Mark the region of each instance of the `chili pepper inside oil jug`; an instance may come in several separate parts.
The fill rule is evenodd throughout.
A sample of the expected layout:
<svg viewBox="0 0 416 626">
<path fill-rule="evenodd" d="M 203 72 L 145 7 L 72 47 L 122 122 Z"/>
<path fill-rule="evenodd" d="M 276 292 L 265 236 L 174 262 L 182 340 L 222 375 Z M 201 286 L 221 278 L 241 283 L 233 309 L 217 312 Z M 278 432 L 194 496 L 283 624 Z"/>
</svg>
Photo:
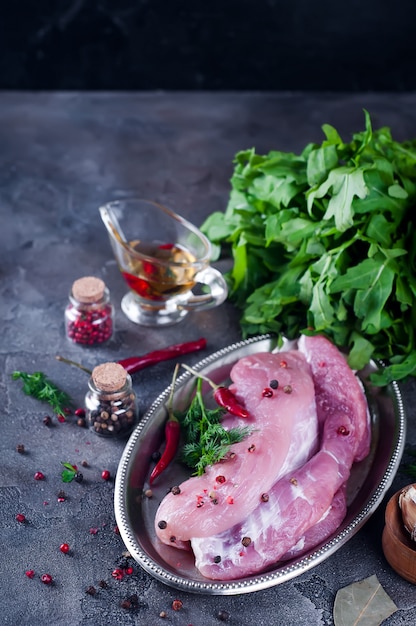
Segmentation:
<svg viewBox="0 0 416 626">
<path fill-rule="evenodd" d="M 87 345 L 102 343 L 110 339 L 113 333 L 113 326 L 114 308 L 110 300 L 109 290 L 101 279 L 93 276 L 86 276 L 77 280 L 73 283 L 69 296 L 69 302 L 65 310 L 65 328 L 68 339 L 75 343 Z"/>
<path fill-rule="evenodd" d="M 129 434 L 136 424 L 138 417 L 138 407 L 137 398 L 132 386 L 132 379 L 125 369 L 118 363 L 109 362 L 96 366 L 93 370 L 88 384 L 89 388 L 85 396 L 86 416 L 87 425 L 97 434 L 106 437 L 121 437 Z"/>
</svg>

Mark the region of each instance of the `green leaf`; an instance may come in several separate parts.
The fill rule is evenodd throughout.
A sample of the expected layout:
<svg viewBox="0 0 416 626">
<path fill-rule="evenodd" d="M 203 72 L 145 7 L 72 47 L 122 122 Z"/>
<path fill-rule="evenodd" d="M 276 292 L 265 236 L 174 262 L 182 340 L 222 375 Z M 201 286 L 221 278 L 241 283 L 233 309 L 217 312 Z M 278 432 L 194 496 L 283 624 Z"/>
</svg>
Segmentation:
<svg viewBox="0 0 416 626">
<path fill-rule="evenodd" d="M 363 171 L 358 169 L 344 166 L 331 170 L 327 179 L 317 189 L 313 190 L 307 194 L 308 210 L 311 215 L 313 200 L 329 195 L 329 199 L 323 219 L 328 221 L 333 217 L 338 230 L 342 232 L 346 230 L 353 225 L 353 218 L 354 214 L 352 203 L 355 195 L 362 199 L 366 197 L 368 191 L 365 183 Z"/>
<path fill-rule="evenodd" d="M 71 482 L 74 478 L 75 476 L 75 472 L 68 470 L 63 470 L 61 474 L 62 480 L 63 482 L 67 483 Z"/>
<path fill-rule="evenodd" d="M 335 599 L 333 614 L 335 626 L 378 626 L 391 615 L 397 611 L 397 607 L 385 591 L 378 580 L 377 576 L 373 575 L 365 579 L 347 586 L 337 592 Z"/>
</svg>

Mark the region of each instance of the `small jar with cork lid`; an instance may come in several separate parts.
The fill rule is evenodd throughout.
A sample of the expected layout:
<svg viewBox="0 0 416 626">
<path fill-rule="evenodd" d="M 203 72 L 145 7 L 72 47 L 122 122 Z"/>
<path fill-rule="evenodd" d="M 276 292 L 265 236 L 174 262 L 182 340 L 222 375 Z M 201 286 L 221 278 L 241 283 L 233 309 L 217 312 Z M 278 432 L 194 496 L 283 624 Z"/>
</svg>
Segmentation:
<svg viewBox="0 0 416 626">
<path fill-rule="evenodd" d="M 129 434 L 137 423 L 138 415 L 137 397 L 132 387 L 132 378 L 119 363 L 109 362 L 96 366 L 93 370 L 88 384 L 89 388 L 85 396 L 86 416 L 87 425 L 98 435 L 109 438 L 122 437 Z"/>
<path fill-rule="evenodd" d="M 69 302 L 65 310 L 65 328 L 67 338 L 76 344 L 90 345 L 99 344 L 107 341 L 112 337 L 113 329 L 114 308 L 111 303 L 109 291 L 102 279 L 91 276 L 87 276 L 74 281 L 69 296 Z"/>
</svg>

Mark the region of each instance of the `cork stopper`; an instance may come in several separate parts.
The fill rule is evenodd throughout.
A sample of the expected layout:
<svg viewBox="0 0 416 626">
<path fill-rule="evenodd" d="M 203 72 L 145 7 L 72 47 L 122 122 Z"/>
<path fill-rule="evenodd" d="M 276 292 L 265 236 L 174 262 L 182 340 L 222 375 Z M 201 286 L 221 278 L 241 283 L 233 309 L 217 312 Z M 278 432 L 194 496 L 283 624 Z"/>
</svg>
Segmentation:
<svg viewBox="0 0 416 626">
<path fill-rule="evenodd" d="M 84 303 L 91 303 L 96 302 L 102 299 L 105 291 L 105 283 L 99 278 L 91 276 L 87 276 L 79 279 L 74 282 L 72 286 L 72 296 L 78 301 Z"/>
<path fill-rule="evenodd" d="M 122 388 L 126 381 L 127 377 L 127 372 L 120 364 L 112 362 L 107 362 L 95 367 L 92 372 L 92 379 L 96 387 L 101 390 L 107 392 L 113 392 Z"/>
</svg>

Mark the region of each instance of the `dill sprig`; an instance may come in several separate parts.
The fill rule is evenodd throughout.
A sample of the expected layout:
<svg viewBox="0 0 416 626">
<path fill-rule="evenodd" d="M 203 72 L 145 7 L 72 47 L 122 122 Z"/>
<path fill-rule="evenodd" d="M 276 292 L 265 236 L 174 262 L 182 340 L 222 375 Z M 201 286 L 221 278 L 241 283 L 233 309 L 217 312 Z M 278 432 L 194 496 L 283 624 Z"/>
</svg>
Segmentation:
<svg viewBox="0 0 416 626">
<path fill-rule="evenodd" d="M 248 426 L 243 428 L 237 427 L 227 430 L 221 425 L 221 419 L 227 411 L 223 408 L 208 409 L 205 405 L 202 393 L 202 379 L 198 378 L 196 386 L 196 393 L 188 409 L 182 413 L 175 413 L 180 422 L 184 441 L 180 458 L 187 466 L 194 470 L 194 475 L 202 475 L 206 467 L 219 461 L 226 456 L 232 444 L 240 442 L 252 432 Z"/>
<path fill-rule="evenodd" d="M 60 414 L 64 413 L 66 408 L 72 404 L 71 400 L 68 394 L 58 388 L 54 383 L 49 380 L 43 372 L 35 372 L 31 374 L 19 371 L 13 371 L 12 376 L 13 380 L 20 379 L 23 381 L 23 385 L 22 389 L 24 393 L 33 397 L 39 400 L 47 402 L 56 413 Z"/>
</svg>

